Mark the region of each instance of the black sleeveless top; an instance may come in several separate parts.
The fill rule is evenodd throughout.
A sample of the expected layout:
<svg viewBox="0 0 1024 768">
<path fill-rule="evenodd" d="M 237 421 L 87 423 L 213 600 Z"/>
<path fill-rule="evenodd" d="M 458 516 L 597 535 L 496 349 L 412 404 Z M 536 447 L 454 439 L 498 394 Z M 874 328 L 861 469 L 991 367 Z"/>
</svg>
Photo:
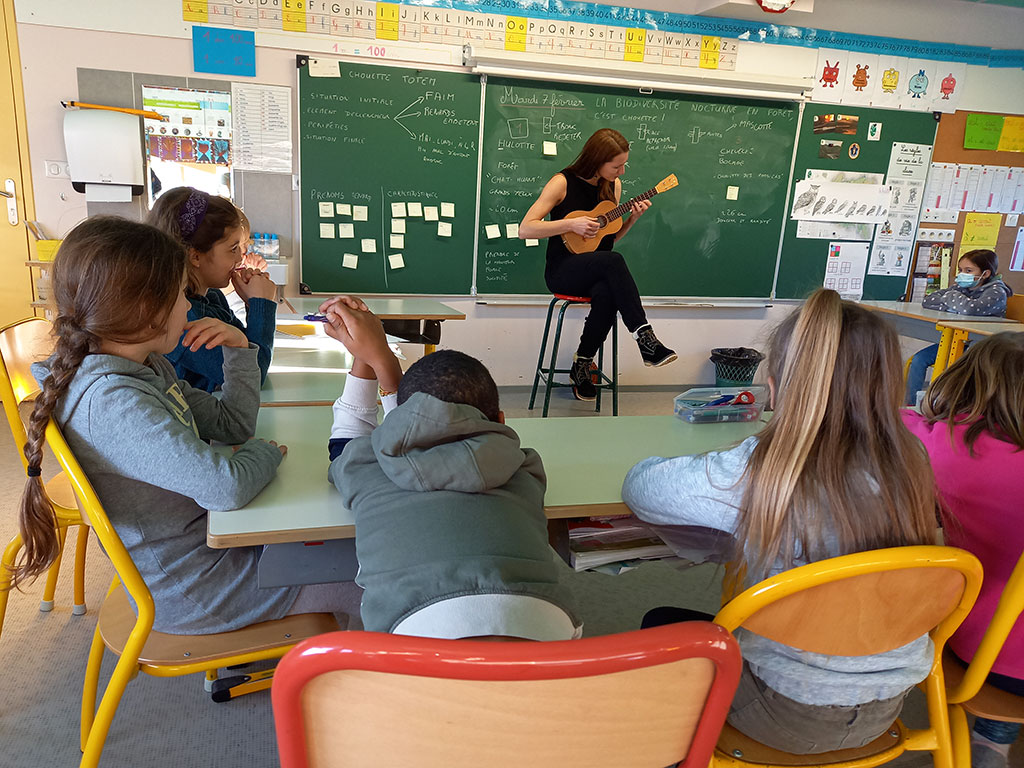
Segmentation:
<svg viewBox="0 0 1024 768">
<path fill-rule="evenodd" d="M 593 185 L 581 179 L 573 173 L 567 170 L 559 171 L 566 180 L 566 194 L 564 200 L 553 208 L 550 213 L 550 221 L 557 221 L 563 219 L 567 214 L 580 210 L 589 211 L 596 207 L 601 200 L 598 185 Z M 546 257 L 549 264 L 555 259 L 572 253 L 566 248 L 560 234 L 548 238 Z M 610 234 L 603 237 L 596 251 L 611 251 L 614 247 L 615 234 Z"/>
</svg>

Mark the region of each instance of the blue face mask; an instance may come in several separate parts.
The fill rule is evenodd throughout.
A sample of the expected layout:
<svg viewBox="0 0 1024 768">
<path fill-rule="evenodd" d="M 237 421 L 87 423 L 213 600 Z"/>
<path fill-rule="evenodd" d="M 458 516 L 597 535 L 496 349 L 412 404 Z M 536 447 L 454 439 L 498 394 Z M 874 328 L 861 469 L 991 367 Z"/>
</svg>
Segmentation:
<svg viewBox="0 0 1024 768">
<path fill-rule="evenodd" d="M 961 272 L 955 276 L 955 281 L 958 286 L 964 288 L 969 288 L 974 286 L 978 280 L 978 276 L 967 273 Z"/>
</svg>

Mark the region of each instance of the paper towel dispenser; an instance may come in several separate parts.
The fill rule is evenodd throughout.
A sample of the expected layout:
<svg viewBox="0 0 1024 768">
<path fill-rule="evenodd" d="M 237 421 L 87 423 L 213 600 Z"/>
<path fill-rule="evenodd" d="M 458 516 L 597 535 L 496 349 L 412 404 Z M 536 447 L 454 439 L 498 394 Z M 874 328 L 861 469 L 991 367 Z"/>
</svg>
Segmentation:
<svg viewBox="0 0 1024 768">
<path fill-rule="evenodd" d="M 87 194 L 87 199 L 129 199 L 133 195 L 141 195 L 144 190 L 143 159 L 139 117 L 128 113 L 96 109 L 78 109 L 67 111 L 64 116 L 64 137 L 72 186 L 78 192 Z"/>
</svg>

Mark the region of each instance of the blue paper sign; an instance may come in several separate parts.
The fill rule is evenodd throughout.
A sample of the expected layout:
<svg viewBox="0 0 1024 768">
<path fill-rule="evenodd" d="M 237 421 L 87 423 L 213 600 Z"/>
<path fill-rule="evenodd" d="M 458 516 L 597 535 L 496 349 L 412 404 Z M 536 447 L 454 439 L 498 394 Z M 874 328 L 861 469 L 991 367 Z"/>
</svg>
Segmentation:
<svg viewBox="0 0 1024 768">
<path fill-rule="evenodd" d="M 192 29 L 193 33 L 193 67 L 196 72 L 200 72 L 255 77 L 255 39 L 254 32 L 227 28 L 219 28 L 194 25 Z"/>
</svg>

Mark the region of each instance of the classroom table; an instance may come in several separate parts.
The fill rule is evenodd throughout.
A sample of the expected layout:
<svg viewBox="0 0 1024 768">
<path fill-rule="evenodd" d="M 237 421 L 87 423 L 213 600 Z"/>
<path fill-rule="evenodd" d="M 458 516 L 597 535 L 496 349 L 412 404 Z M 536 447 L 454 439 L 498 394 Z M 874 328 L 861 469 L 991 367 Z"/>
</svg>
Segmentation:
<svg viewBox="0 0 1024 768">
<path fill-rule="evenodd" d="M 332 405 L 343 389 L 345 377 L 352 365 L 352 357 L 340 343 L 326 336 L 308 336 L 300 338 L 290 338 L 279 333 L 275 338 L 273 356 L 267 377 L 261 390 L 261 407 Z"/>
<path fill-rule="evenodd" d="M 387 333 L 397 337 L 402 341 L 424 345 L 426 354 L 432 353 L 440 339 L 441 323 L 446 320 L 465 320 L 465 314 L 433 299 L 419 297 L 403 298 L 361 298 L 371 311 L 383 321 Z M 323 302 L 332 295 L 289 297 L 289 302 L 299 315 L 316 313 Z M 279 327 L 295 321 L 286 317 L 279 322 Z"/>
<path fill-rule="evenodd" d="M 983 321 L 978 323 L 979 318 L 971 317 L 971 320 L 951 321 L 944 321 L 936 324 L 943 333 L 952 332 L 947 358 L 943 366 L 943 370 L 957 361 L 963 354 L 965 343 L 971 336 L 982 337 L 1002 332 L 1024 332 L 1024 324 L 1019 322 L 1002 318 L 994 318 L 1000 322 Z"/>
<path fill-rule="evenodd" d="M 327 445 L 332 416 L 330 407 L 282 407 L 260 409 L 256 435 L 289 446 L 276 477 L 243 509 L 209 512 L 207 544 L 214 548 L 267 544 L 260 562 L 259 583 L 264 586 L 312 582 L 304 579 L 341 580 L 355 577 L 354 518 L 326 477 L 329 464 Z M 622 480 L 630 467 L 647 456 L 692 454 L 730 445 L 760 431 L 763 421 L 694 425 L 668 415 L 588 418 L 509 419 L 525 446 L 535 448 L 542 456 L 548 478 L 545 512 L 550 521 L 582 516 L 629 513 L 620 496 Z"/>
<path fill-rule="evenodd" d="M 939 347 L 932 375 L 933 381 L 950 363 L 949 357 L 954 335 L 953 330 L 948 327 L 949 323 L 963 321 L 966 315 L 923 308 L 920 304 L 910 302 L 862 300 L 859 304 L 870 310 L 886 314 L 901 335 L 934 342 L 936 330 L 939 334 Z M 1000 317 L 969 316 L 972 323 L 1004 323 L 1006 318 Z"/>
</svg>

